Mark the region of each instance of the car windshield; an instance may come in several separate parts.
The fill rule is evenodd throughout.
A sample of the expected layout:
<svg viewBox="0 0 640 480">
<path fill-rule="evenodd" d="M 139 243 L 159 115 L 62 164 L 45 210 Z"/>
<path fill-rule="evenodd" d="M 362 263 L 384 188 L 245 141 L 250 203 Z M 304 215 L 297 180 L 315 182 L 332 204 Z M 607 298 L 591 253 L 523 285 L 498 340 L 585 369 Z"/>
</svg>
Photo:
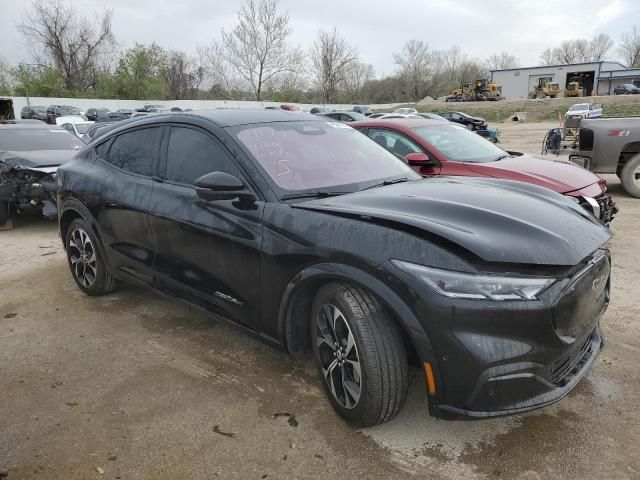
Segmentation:
<svg viewBox="0 0 640 480">
<path fill-rule="evenodd" d="M 65 130 L 43 129 L 37 129 L 22 129 L 0 130 L 0 150 L 5 151 L 24 151 L 47 150 L 78 150 L 86 145 L 78 138 Z"/>
<path fill-rule="evenodd" d="M 432 125 L 412 128 L 415 132 L 432 146 L 439 151 L 450 161 L 477 163 L 491 162 L 508 155 L 505 151 L 485 139 L 477 134 L 471 132 L 463 127 L 456 125 Z"/>
<path fill-rule="evenodd" d="M 344 192 L 353 192 L 394 177 L 405 177 L 409 179 L 417 179 L 422 178 L 401 160 L 363 134 L 343 123 L 338 122 L 292 121 L 255 124 L 239 126 L 234 129 L 239 140 L 250 152 L 279 188 L 286 191 L 325 190 Z"/>
<path fill-rule="evenodd" d="M 576 111 L 587 110 L 589 106 L 588 104 L 577 104 L 570 107 L 569 111 Z"/>
<path fill-rule="evenodd" d="M 78 124 L 75 124 L 76 131 L 80 134 L 84 134 L 87 133 L 87 132 L 92 125 L 93 124 L 82 124 L 76 123 Z"/>
<path fill-rule="evenodd" d="M 355 121 L 362 120 L 366 119 L 366 116 L 358 112 L 349 112 L 349 114 Z"/>
<path fill-rule="evenodd" d="M 80 111 L 77 108 L 69 106 L 61 106 L 60 109 L 61 114 L 66 115 L 80 115 Z"/>
</svg>

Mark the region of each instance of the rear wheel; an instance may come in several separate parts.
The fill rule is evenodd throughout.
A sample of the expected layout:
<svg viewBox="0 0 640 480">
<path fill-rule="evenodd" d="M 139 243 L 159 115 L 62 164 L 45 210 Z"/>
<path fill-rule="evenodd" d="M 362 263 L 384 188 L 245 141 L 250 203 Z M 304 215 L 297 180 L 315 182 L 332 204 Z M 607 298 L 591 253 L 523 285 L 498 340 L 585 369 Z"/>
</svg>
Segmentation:
<svg viewBox="0 0 640 480">
<path fill-rule="evenodd" d="M 635 197 L 640 199 L 640 154 L 636 154 L 627 161 L 622 169 L 620 176 L 621 182 L 626 192 Z"/>
<path fill-rule="evenodd" d="M 310 325 L 314 356 L 324 389 L 334 409 L 344 418 L 357 427 L 367 427 L 386 422 L 395 416 L 406 399 L 408 382 L 407 354 L 400 332 L 394 321 L 376 298 L 366 291 L 346 283 L 330 283 L 321 288 L 313 302 Z"/>
<path fill-rule="evenodd" d="M 68 262 L 73 278 L 80 289 L 89 296 L 97 296 L 109 293 L 115 288 L 115 281 L 108 271 L 101 253 L 97 246 L 97 240 L 87 222 L 82 219 L 74 219 L 66 231 L 66 246 Z"/>
<path fill-rule="evenodd" d="M 9 207 L 9 203 L 5 201 L 0 201 L 0 226 L 4 225 L 9 219 L 9 211 L 10 213 Z"/>
</svg>

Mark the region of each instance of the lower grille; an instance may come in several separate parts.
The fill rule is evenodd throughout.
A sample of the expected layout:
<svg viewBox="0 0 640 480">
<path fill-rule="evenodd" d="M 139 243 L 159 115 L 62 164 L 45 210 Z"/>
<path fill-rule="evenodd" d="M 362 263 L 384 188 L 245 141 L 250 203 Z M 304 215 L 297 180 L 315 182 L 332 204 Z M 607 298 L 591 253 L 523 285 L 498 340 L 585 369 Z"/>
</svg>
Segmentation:
<svg viewBox="0 0 640 480">
<path fill-rule="evenodd" d="M 581 370 L 593 353 L 593 335 L 590 335 L 584 343 L 578 353 L 574 356 L 570 355 L 558 361 L 551 373 L 551 382 L 558 387 L 562 387 L 569 383 L 574 376 Z"/>
</svg>

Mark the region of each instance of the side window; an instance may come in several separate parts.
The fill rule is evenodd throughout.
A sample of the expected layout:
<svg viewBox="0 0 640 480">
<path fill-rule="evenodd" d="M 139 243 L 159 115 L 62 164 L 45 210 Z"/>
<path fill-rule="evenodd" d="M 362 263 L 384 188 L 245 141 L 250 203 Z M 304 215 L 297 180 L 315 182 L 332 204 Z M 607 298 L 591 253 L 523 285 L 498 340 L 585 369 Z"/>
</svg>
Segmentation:
<svg viewBox="0 0 640 480">
<path fill-rule="evenodd" d="M 114 139 L 109 150 L 108 154 L 105 159 L 109 163 L 117 167 L 127 171 L 151 177 L 153 161 L 155 155 L 161 138 L 162 129 L 157 127 L 136 130 L 121 134 Z"/>
<path fill-rule="evenodd" d="M 407 137 L 399 133 L 390 130 L 380 129 L 369 129 L 368 136 L 391 152 L 399 155 L 403 157 L 409 153 L 424 152 L 417 144 Z"/>
<path fill-rule="evenodd" d="M 232 157 L 218 140 L 205 132 L 191 128 L 172 127 L 168 143 L 165 178 L 170 181 L 192 185 L 200 176 L 216 171 L 221 171 L 235 175 L 240 177 L 240 172 Z"/>
<path fill-rule="evenodd" d="M 61 126 L 68 131 L 75 134 L 75 133 L 71 124 L 67 123 Z"/>
</svg>

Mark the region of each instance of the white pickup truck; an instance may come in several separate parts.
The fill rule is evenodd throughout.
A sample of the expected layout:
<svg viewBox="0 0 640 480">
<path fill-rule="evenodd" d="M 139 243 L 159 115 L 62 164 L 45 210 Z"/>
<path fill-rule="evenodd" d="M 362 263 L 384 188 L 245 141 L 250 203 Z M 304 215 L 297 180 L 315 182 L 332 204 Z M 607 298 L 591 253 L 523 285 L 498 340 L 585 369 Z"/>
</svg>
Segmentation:
<svg viewBox="0 0 640 480">
<path fill-rule="evenodd" d="M 569 109 L 565 114 L 565 118 L 598 118 L 602 117 L 603 111 L 602 105 L 596 106 L 592 104 L 588 103 L 580 103 L 572 105 Z"/>
</svg>

